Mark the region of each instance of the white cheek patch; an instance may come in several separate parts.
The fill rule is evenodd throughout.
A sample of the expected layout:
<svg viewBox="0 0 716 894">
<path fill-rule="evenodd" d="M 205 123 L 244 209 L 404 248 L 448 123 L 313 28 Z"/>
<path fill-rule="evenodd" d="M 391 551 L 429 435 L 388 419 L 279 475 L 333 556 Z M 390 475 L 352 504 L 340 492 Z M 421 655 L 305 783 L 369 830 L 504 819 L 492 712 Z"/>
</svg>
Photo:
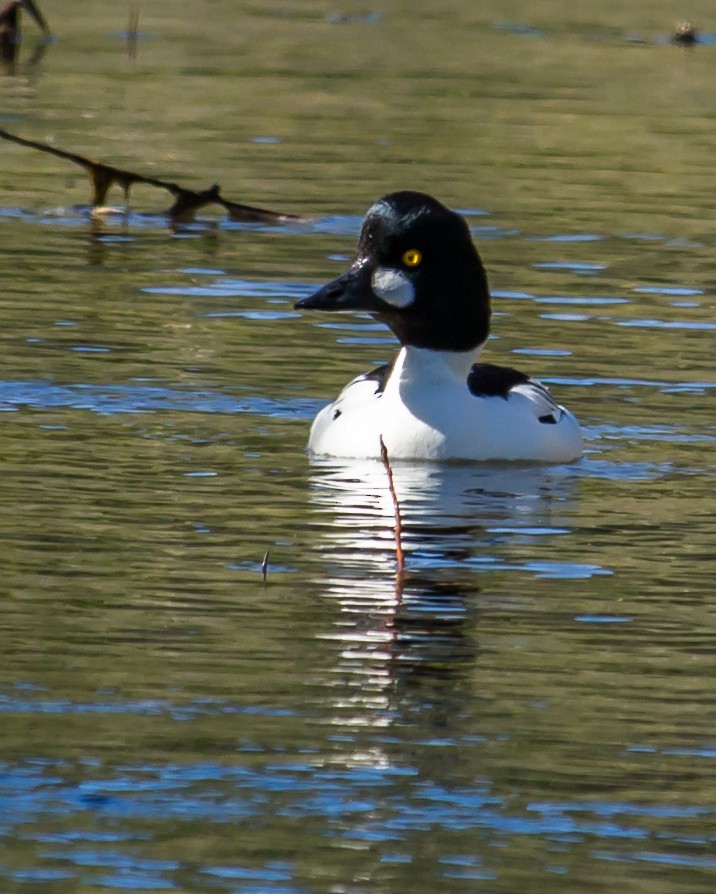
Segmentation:
<svg viewBox="0 0 716 894">
<path fill-rule="evenodd" d="M 378 267 L 373 273 L 371 282 L 374 293 L 382 300 L 398 308 L 405 308 L 415 301 L 415 293 L 413 285 L 406 275 L 401 271 L 389 268 Z"/>
</svg>

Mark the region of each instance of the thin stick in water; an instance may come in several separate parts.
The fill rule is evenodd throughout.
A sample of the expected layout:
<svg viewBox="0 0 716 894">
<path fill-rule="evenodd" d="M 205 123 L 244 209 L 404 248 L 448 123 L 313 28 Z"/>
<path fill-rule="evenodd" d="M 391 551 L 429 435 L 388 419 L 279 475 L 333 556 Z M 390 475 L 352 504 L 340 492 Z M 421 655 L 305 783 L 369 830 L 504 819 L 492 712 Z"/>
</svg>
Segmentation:
<svg viewBox="0 0 716 894">
<path fill-rule="evenodd" d="M 137 49 L 139 18 L 139 6 L 138 2 L 132 2 L 129 11 L 129 20 L 126 35 L 126 39 L 128 56 L 132 59 L 136 59 Z"/>
<path fill-rule="evenodd" d="M 398 575 L 403 575 L 405 567 L 404 554 L 402 546 L 402 519 L 400 506 L 395 488 L 392 470 L 387 449 L 381 434 L 380 439 L 380 451 L 381 459 L 386 470 L 389 488 L 393 504 L 395 520 L 394 532 L 395 540 L 396 564 L 396 570 Z"/>
</svg>

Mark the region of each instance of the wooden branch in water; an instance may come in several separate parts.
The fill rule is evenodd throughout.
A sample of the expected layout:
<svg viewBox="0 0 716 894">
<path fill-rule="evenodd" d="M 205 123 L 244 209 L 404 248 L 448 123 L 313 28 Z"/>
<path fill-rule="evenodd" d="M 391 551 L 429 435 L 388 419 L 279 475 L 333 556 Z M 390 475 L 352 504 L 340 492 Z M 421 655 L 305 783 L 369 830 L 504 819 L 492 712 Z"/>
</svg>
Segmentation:
<svg viewBox="0 0 716 894">
<path fill-rule="evenodd" d="M 7 62 L 14 62 L 19 42 L 20 24 L 20 10 L 25 9 L 41 31 L 45 39 L 51 38 L 51 34 L 47 23 L 34 0 L 9 0 L 0 10 L 0 58 Z"/>
<path fill-rule="evenodd" d="M 103 163 L 82 155 L 53 147 L 44 143 L 17 136 L 0 127 L 0 138 L 67 160 L 84 168 L 89 177 L 92 189 L 92 204 L 94 208 L 104 205 L 108 192 L 113 185 L 117 185 L 123 190 L 127 203 L 131 187 L 137 182 L 168 191 L 174 198 L 174 202 L 165 214 L 173 220 L 191 220 L 199 209 L 212 204 L 221 206 L 234 221 L 274 223 L 305 220 L 305 218 L 226 200 L 220 193 L 220 186 L 215 184 L 207 189 L 199 191 L 184 187 L 174 182 L 151 177 Z"/>
<path fill-rule="evenodd" d="M 127 48 L 128 56 L 132 59 L 136 59 L 139 21 L 139 6 L 137 2 L 133 2 L 130 4 L 128 25 L 126 35 Z"/>
<path fill-rule="evenodd" d="M 396 570 L 399 580 L 404 573 L 405 565 L 404 554 L 402 546 L 402 519 L 400 506 L 395 488 L 392 470 L 387 449 L 381 434 L 380 439 L 380 456 L 387 473 L 389 489 L 393 504 L 395 520 L 394 532 L 395 540 L 396 564 Z"/>
</svg>

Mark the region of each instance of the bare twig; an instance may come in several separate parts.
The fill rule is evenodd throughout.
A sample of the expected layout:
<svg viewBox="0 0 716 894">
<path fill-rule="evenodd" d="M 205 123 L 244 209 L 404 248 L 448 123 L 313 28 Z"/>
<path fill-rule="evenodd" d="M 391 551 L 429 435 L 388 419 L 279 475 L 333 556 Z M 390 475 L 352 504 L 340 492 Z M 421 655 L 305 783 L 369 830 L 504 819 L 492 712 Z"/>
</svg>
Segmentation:
<svg viewBox="0 0 716 894">
<path fill-rule="evenodd" d="M 139 13 L 139 5 L 137 1 L 130 4 L 128 25 L 126 35 L 127 48 L 128 56 L 132 59 L 136 58 L 137 43 L 138 37 Z"/>
<path fill-rule="evenodd" d="M 25 9 L 41 31 L 46 39 L 51 37 L 49 28 L 41 12 L 33 0 L 9 0 L 0 10 L 0 58 L 8 62 L 14 62 L 19 42 L 20 26 L 20 10 Z"/>
<path fill-rule="evenodd" d="M 403 575 L 405 568 L 404 554 L 402 546 L 402 520 L 400 506 L 395 488 L 392 470 L 387 449 L 381 434 L 380 439 L 380 451 L 381 459 L 386 470 L 389 488 L 393 504 L 395 520 L 394 532 L 395 540 L 396 564 L 396 570 L 399 580 Z"/>
<path fill-rule="evenodd" d="M 119 185 L 128 201 L 131 187 L 137 182 L 162 189 L 174 196 L 174 202 L 165 214 L 173 220 L 191 220 L 198 209 L 215 203 L 224 208 L 233 220 L 273 223 L 305 220 L 298 216 L 229 201 L 220 195 L 220 186 L 215 184 L 207 189 L 199 191 L 186 188 L 173 182 L 143 175 L 100 162 L 85 156 L 12 134 L 0 127 L 0 138 L 53 155 L 83 167 L 89 176 L 92 188 L 92 204 L 94 208 L 104 205 L 107 194 L 113 185 Z"/>
<path fill-rule="evenodd" d="M 261 566 L 261 572 L 263 581 L 266 582 L 267 580 L 268 567 L 269 551 L 267 550 L 264 555 Z"/>
</svg>

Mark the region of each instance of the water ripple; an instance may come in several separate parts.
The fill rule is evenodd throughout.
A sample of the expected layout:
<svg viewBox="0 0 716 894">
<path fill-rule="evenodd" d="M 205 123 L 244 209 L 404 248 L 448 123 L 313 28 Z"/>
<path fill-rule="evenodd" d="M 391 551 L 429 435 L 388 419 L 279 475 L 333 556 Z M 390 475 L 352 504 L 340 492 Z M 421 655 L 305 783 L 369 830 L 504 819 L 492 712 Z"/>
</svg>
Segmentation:
<svg viewBox="0 0 716 894">
<path fill-rule="evenodd" d="M 189 412 L 226 414 L 247 413 L 286 418 L 308 418 L 315 412 L 316 402 L 303 399 L 285 401 L 253 395 L 242 400 L 230 394 L 207 391 L 186 391 L 158 386 L 100 385 L 83 384 L 59 385 L 38 381 L 0 381 L 0 411 L 16 410 L 25 407 L 49 409 L 67 407 L 87 410 L 106 415 L 126 413 L 150 413 L 165 410 L 177 410 Z"/>
</svg>

